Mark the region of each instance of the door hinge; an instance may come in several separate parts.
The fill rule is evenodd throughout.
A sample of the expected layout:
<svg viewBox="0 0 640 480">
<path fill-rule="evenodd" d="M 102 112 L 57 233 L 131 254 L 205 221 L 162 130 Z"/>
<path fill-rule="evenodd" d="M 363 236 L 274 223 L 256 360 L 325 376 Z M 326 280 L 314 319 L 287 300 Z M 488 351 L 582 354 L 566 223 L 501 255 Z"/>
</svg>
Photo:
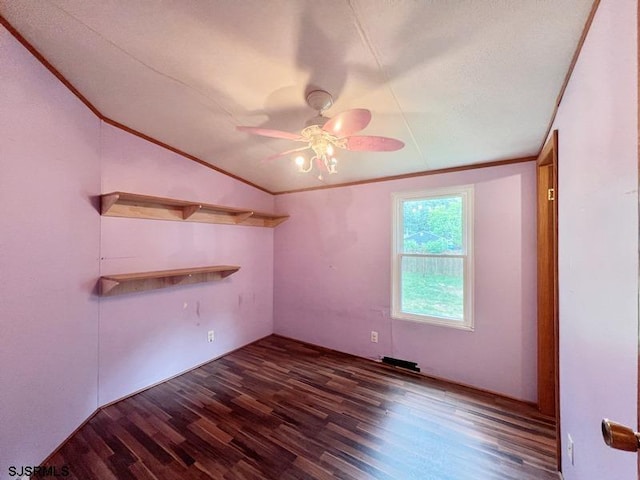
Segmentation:
<svg viewBox="0 0 640 480">
<path fill-rule="evenodd" d="M 551 201 L 555 200 L 555 192 L 554 188 L 549 188 L 547 192 L 547 198 L 550 202 Z"/>
</svg>

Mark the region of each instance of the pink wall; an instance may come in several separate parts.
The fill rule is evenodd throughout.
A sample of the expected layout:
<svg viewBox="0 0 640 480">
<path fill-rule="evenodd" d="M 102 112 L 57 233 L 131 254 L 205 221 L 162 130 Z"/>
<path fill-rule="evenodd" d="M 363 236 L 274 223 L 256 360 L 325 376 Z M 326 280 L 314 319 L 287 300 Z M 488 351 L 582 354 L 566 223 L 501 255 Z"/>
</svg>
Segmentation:
<svg viewBox="0 0 640 480">
<path fill-rule="evenodd" d="M 533 163 L 527 163 L 349 187 L 276 196 L 277 209 L 290 213 L 292 218 L 276 230 L 275 259 L 274 321 L 276 333 L 360 356 L 374 358 L 385 355 L 418 362 L 423 372 L 529 401 L 536 401 L 536 351 L 535 170 Z M 390 319 L 391 194 L 395 192 L 463 184 L 475 184 L 475 331 L 471 332 Z M 370 330 L 379 331 L 379 344 L 370 343 Z"/>
<path fill-rule="evenodd" d="M 240 271 L 222 281 L 105 298 L 100 301 L 100 384 L 99 403 L 103 405 L 272 333 L 273 329 L 273 229 L 265 228 L 106 217 L 101 217 L 101 274 L 123 273 L 220 264 L 241 265 Z M 102 192 L 124 191 L 268 211 L 274 211 L 274 201 L 272 196 L 103 123 L 102 130 Z M 214 343 L 207 343 L 207 330 L 215 330 Z"/>
<path fill-rule="evenodd" d="M 274 197 L 98 121 L 99 120 L 0 26 L 0 168 L 0 216 L 2 223 L 0 248 L 0 477 L 4 477 L 9 466 L 37 465 L 100 406 L 272 333 L 273 327 L 273 229 L 263 228 L 99 217 L 97 195 L 115 190 L 180 198 L 267 211 L 273 211 Z M 203 265 L 238 264 L 242 270 L 223 281 L 99 299 L 94 290 L 100 273 L 119 273 Z M 216 330 L 215 343 L 206 343 L 207 330 Z"/>
<path fill-rule="evenodd" d="M 0 476 L 12 465 L 38 464 L 97 407 L 276 331 L 281 334 L 366 357 L 389 355 L 419 362 L 424 372 L 526 400 L 535 400 L 535 172 L 531 163 L 328 190 L 277 196 L 274 206 L 293 217 L 275 231 L 270 229 L 99 217 L 93 195 L 120 190 L 275 211 L 272 197 L 100 122 L 0 26 L 0 220 L 0 426 Z M 635 478 L 636 456 L 607 449 L 600 438 L 599 420 L 606 416 L 636 426 L 638 293 L 636 1 L 602 1 L 554 125 L 560 130 L 560 278 L 562 429 L 576 440 L 574 467 L 564 458 L 565 479 Z M 475 184 L 476 331 L 468 332 L 389 319 L 391 212 L 391 192 L 471 183 Z M 240 264 L 242 270 L 224 281 L 97 300 L 92 291 L 99 274 L 219 263 Z M 208 345 L 205 332 L 215 328 L 217 341 Z M 378 345 L 368 341 L 371 329 L 381 333 Z"/>
<path fill-rule="evenodd" d="M 602 0 L 562 102 L 554 127 L 559 130 L 559 237 L 561 424 L 563 435 L 563 471 L 565 480 L 636 479 L 636 455 L 609 449 L 603 444 L 599 423 L 604 416 L 636 427 L 638 315 L 638 159 L 636 1 Z M 571 435 L 575 443 L 575 465 L 571 465 L 566 452 L 567 433 Z"/>
<path fill-rule="evenodd" d="M 99 141 L 99 120 L 0 26 L 0 405 L 0 478 L 7 478 L 8 467 L 38 464 L 97 408 L 97 382 L 98 302 L 92 291 L 98 274 L 99 240 L 99 217 L 91 197 L 100 193 Z"/>
</svg>

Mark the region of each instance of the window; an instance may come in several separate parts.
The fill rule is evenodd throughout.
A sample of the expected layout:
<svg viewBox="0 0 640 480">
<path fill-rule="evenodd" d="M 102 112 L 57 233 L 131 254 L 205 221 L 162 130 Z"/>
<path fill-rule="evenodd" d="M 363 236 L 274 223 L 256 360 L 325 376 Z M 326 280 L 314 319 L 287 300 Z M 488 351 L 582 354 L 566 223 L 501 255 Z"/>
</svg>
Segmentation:
<svg viewBox="0 0 640 480">
<path fill-rule="evenodd" d="M 392 291 L 392 317 L 469 330 L 473 330 L 473 242 L 473 185 L 393 194 L 393 226 Z"/>
</svg>

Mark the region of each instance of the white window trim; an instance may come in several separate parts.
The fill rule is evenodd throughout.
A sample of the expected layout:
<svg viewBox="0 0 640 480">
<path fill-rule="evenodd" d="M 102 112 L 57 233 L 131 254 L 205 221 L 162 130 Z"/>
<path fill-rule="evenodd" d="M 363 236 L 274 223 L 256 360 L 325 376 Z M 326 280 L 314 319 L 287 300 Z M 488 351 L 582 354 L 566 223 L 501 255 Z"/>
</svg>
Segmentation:
<svg viewBox="0 0 640 480">
<path fill-rule="evenodd" d="M 443 188 L 425 189 L 414 191 L 392 193 L 392 222 L 393 230 L 391 263 L 392 267 L 391 318 L 470 331 L 474 330 L 473 300 L 474 284 L 474 262 L 473 258 L 474 244 L 473 240 L 474 220 L 474 185 L 465 185 Z M 462 232 L 465 254 L 459 255 L 442 255 L 448 257 L 460 257 L 465 258 L 463 271 L 464 277 L 463 287 L 464 291 L 463 321 L 431 316 L 406 313 L 401 311 L 401 260 L 403 256 L 411 255 L 431 257 L 439 255 L 419 254 L 404 254 L 399 251 L 403 238 L 402 206 L 404 201 L 454 195 L 463 197 L 463 219 Z"/>
</svg>

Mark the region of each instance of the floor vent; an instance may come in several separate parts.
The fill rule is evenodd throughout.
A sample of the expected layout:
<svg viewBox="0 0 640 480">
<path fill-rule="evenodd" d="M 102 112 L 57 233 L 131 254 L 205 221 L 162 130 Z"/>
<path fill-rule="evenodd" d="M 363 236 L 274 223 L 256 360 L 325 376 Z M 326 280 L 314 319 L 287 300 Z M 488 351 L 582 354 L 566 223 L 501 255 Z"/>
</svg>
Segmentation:
<svg viewBox="0 0 640 480">
<path fill-rule="evenodd" d="M 408 361 L 384 356 L 382 362 L 386 364 L 403 368 L 417 372 L 420 372 L 420 369 L 417 365 L 417 363 Z"/>
</svg>

